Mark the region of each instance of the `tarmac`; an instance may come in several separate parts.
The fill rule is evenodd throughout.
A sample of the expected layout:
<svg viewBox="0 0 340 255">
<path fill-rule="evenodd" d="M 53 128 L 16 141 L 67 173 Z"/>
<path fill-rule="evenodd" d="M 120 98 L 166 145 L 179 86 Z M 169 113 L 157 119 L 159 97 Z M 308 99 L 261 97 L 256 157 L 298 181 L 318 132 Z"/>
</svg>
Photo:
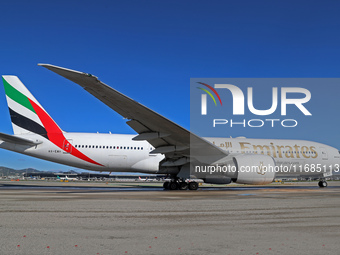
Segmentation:
<svg viewBox="0 0 340 255">
<path fill-rule="evenodd" d="M 101 183 L 30 181 L 0 181 L 0 254 L 178 254 L 325 254 L 339 254 L 340 244 L 340 182 L 328 182 L 328 188 L 318 188 L 317 182 L 274 184 L 262 186 L 234 185 L 225 186 L 203 185 L 198 191 L 163 191 L 160 183 Z"/>
</svg>

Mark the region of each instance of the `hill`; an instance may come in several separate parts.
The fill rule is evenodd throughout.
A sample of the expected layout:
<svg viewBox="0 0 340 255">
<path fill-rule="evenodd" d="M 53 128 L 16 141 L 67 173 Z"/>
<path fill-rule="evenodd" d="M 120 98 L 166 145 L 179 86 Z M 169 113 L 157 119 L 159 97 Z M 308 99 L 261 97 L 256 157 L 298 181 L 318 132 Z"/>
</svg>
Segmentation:
<svg viewBox="0 0 340 255">
<path fill-rule="evenodd" d="M 19 175 L 20 175 L 27 172 L 34 173 L 42 172 L 44 171 L 40 171 L 33 168 L 22 169 L 18 170 L 1 166 L 0 167 L 0 176 L 4 175 L 5 176 L 9 176 L 14 175 L 12 176 Z"/>
</svg>

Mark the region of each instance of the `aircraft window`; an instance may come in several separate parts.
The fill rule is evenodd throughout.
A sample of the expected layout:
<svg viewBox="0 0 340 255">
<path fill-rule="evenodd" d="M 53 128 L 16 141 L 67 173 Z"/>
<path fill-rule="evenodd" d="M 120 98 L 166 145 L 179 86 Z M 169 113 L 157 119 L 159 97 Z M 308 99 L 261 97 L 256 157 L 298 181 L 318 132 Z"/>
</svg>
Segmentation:
<svg viewBox="0 0 340 255">
<path fill-rule="evenodd" d="M 87 148 L 87 145 L 85 145 L 85 148 Z"/>
<path fill-rule="evenodd" d="M 141 148 L 137 147 L 138 150 Z"/>
<path fill-rule="evenodd" d="M 124 147 L 120 146 L 120 150 L 121 149 Z"/>
<path fill-rule="evenodd" d="M 126 147 L 123 148 L 126 149 Z"/>
<path fill-rule="evenodd" d="M 101 149 L 101 146 L 98 147 Z"/>
<path fill-rule="evenodd" d="M 110 146 L 110 149 L 112 149 L 112 146 Z"/>
<path fill-rule="evenodd" d="M 143 147 L 141 147 L 141 150 L 143 150 Z"/>
<path fill-rule="evenodd" d="M 113 146 L 113 150 L 114 149 L 117 147 Z"/>
<path fill-rule="evenodd" d="M 134 147 L 134 150 L 136 150 L 136 147 Z"/>
<path fill-rule="evenodd" d="M 84 148 L 84 145 L 82 145 L 82 148 Z"/>
</svg>

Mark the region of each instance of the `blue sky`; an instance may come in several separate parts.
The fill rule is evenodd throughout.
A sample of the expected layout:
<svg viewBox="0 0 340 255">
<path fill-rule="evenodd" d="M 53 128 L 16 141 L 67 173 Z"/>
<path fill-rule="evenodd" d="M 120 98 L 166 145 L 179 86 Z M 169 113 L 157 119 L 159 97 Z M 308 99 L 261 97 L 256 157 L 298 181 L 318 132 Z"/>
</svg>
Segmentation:
<svg viewBox="0 0 340 255">
<path fill-rule="evenodd" d="M 339 77 L 340 57 L 339 11 L 340 4 L 335 1 L 165 1 L 38 1 L 14 1 L 1 2 L 0 29 L 1 33 L 0 66 L 1 74 L 17 75 L 55 120 L 63 130 L 71 132 L 98 132 L 133 133 L 120 116 L 76 85 L 41 67 L 36 63 L 48 63 L 94 74 L 104 82 L 188 129 L 190 124 L 189 93 L 190 78 L 245 77 Z M 292 132 L 292 137 L 319 141 L 340 148 L 337 115 L 339 88 L 333 86 L 329 91 L 311 102 L 311 107 L 326 106 L 323 113 L 336 122 L 332 126 L 315 118 L 315 126 L 304 131 L 299 138 Z M 19 169 L 29 167 L 45 170 L 67 170 L 71 168 L 0 150 L 0 165 Z M 0 132 L 12 133 L 4 91 L 1 85 L 0 90 Z M 243 135 L 248 137 L 287 138 L 287 134 L 272 130 L 255 134 L 247 130 Z M 241 131 L 231 130 L 230 135 L 239 135 Z"/>
</svg>

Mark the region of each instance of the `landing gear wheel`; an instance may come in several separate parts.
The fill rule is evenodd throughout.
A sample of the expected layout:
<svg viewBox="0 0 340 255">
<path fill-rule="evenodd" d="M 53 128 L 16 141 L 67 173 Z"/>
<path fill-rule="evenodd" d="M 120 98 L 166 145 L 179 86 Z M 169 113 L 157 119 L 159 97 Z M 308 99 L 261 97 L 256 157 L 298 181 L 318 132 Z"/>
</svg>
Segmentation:
<svg viewBox="0 0 340 255">
<path fill-rule="evenodd" d="M 179 186 L 177 182 L 170 182 L 169 185 L 169 189 L 172 190 L 177 190 Z"/>
<path fill-rule="evenodd" d="M 184 182 L 179 182 L 179 189 L 182 190 L 187 190 L 188 188 L 188 183 Z"/>
<path fill-rule="evenodd" d="M 196 182 L 189 182 L 188 186 L 189 190 L 197 190 L 198 188 L 198 183 Z"/>
<path fill-rule="evenodd" d="M 169 188 L 170 182 L 165 182 L 163 183 L 163 187 L 165 190 L 169 190 Z"/>
<path fill-rule="evenodd" d="M 318 185 L 319 185 L 320 188 L 324 188 L 328 186 L 327 182 L 325 181 L 319 181 Z"/>
</svg>

